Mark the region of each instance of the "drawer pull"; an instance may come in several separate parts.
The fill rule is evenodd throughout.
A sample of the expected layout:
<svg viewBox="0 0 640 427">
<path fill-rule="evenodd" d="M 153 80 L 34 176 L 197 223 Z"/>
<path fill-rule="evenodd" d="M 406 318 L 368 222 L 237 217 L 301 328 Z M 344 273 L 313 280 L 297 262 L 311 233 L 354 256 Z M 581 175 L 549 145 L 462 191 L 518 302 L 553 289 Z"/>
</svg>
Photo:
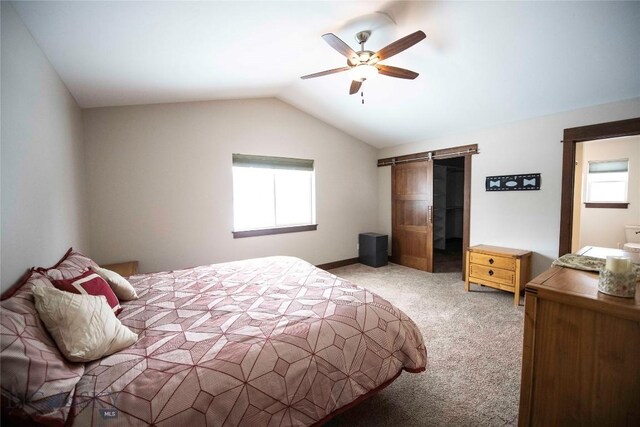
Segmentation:
<svg viewBox="0 0 640 427">
<path fill-rule="evenodd" d="M 493 264 L 494 263 L 494 259 L 492 258 L 490 258 L 489 261 L 490 264 Z"/>
<path fill-rule="evenodd" d="M 494 272 L 493 270 L 489 270 L 488 272 L 490 276 L 493 276 Z"/>
</svg>

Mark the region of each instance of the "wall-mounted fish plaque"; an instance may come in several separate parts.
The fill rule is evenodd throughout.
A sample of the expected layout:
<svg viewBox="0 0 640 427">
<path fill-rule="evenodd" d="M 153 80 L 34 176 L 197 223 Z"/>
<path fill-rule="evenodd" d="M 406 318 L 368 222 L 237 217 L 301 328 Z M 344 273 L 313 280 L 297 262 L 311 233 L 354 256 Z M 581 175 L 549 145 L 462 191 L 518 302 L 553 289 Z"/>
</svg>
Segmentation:
<svg viewBox="0 0 640 427">
<path fill-rule="evenodd" d="M 486 177 L 486 184 L 485 182 L 486 191 L 517 191 L 540 190 L 541 180 L 541 175 L 538 173 L 534 174 L 509 175 L 503 176 L 494 176 Z"/>
</svg>

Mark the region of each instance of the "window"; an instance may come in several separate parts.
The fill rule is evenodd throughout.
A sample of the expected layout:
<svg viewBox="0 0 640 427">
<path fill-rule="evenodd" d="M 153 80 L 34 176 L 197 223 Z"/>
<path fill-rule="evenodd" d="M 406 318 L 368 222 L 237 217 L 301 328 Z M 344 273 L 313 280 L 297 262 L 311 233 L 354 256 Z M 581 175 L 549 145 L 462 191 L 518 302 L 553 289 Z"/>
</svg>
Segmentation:
<svg viewBox="0 0 640 427">
<path fill-rule="evenodd" d="M 589 162 L 585 194 L 585 200 L 587 207 L 627 207 L 628 173 L 628 159 L 605 161 L 591 161 Z"/>
<path fill-rule="evenodd" d="M 306 231 L 316 229 L 315 220 L 315 189 L 313 160 L 233 154 L 233 197 L 234 237 L 241 237 L 297 231 Z"/>
</svg>

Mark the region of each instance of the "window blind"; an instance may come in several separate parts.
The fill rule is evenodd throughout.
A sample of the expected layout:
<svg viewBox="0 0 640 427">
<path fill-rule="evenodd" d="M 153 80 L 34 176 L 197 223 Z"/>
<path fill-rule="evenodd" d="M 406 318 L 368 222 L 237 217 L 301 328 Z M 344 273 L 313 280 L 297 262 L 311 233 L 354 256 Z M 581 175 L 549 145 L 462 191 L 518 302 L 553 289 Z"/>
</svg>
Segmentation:
<svg viewBox="0 0 640 427">
<path fill-rule="evenodd" d="M 240 154 L 233 154 L 233 166 L 262 168 L 295 170 L 312 171 L 314 170 L 314 161 L 307 159 L 286 158 L 282 157 L 261 156 Z"/>
<path fill-rule="evenodd" d="M 628 159 L 622 159 L 624 160 L 604 161 L 599 161 L 589 162 L 589 173 L 603 173 L 624 172 L 628 172 Z"/>
</svg>

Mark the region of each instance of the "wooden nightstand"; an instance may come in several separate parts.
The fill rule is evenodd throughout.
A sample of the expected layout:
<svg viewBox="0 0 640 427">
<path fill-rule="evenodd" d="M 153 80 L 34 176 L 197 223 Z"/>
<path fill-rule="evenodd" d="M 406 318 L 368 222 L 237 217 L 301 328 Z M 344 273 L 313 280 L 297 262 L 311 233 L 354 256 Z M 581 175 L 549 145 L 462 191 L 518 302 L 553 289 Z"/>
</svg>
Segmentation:
<svg viewBox="0 0 640 427">
<path fill-rule="evenodd" d="M 486 245 L 480 245 L 468 248 L 466 260 L 466 273 L 465 290 L 469 292 L 470 282 L 514 293 L 514 305 L 519 305 L 520 293 L 530 278 L 531 252 L 522 250 Z"/>
<path fill-rule="evenodd" d="M 103 265 L 101 267 L 115 272 L 119 274 L 124 277 L 132 276 L 138 273 L 138 261 L 130 261 L 126 262 Z"/>
</svg>

